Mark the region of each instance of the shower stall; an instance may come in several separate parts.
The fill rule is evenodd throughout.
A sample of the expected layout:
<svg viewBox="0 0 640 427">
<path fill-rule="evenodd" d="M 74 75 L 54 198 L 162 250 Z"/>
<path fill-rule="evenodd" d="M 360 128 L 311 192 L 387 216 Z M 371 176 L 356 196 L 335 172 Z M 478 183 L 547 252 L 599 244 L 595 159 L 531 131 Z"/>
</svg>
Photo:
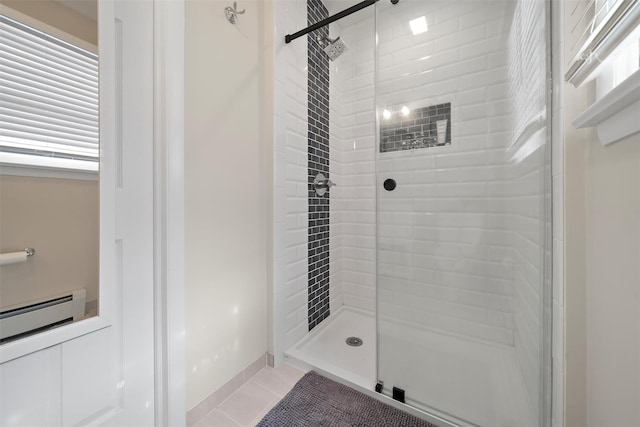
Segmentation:
<svg viewBox="0 0 640 427">
<path fill-rule="evenodd" d="M 285 37 L 359 3 L 342 0 L 285 0 L 274 2 L 276 23 L 273 350 L 276 358 L 319 370 L 356 386 L 402 402 L 440 425 L 513 426 L 547 426 L 551 420 L 551 277 L 550 34 L 550 4 L 544 0 L 382 0 L 286 44 Z"/>
</svg>

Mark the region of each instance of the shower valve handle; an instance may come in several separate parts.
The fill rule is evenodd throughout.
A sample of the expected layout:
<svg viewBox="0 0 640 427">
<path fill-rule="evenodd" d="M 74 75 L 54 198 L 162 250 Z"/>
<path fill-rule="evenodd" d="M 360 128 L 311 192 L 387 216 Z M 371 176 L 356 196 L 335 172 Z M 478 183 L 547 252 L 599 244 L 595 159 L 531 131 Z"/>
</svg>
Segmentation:
<svg viewBox="0 0 640 427">
<path fill-rule="evenodd" d="M 320 188 L 325 188 L 329 189 L 332 187 L 338 185 L 334 183 L 329 179 L 327 179 L 322 182 L 317 183 L 316 186 Z"/>
<path fill-rule="evenodd" d="M 322 196 L 332 187 L 337 185 L 327 178 L 320 172 L 315 178 L 313 184 L 314 184 L 314 188 L 318 196 Z"/>
</svg>

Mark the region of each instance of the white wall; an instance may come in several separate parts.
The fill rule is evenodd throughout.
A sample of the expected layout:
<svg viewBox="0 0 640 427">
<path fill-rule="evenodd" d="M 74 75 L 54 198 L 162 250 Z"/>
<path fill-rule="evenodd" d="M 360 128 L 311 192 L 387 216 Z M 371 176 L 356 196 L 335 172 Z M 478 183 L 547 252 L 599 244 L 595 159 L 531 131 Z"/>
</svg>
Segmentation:
<svg viewBox="0 0 640 427">
<path fill-rule="evenodd" d="M 267 202 L 269 183 L 270 140 L 263 131 L 264 121 L 264 2 L 248 0 L 239 5 L 248 12 L 240 17 L 237 25 L 229 24 L 224 15 L 225 1 L 186 1 L 185 70 L 186 77 L 185 206 L 186 236 L 186 339 L 187 409 L 191 409 L 261 356 L 267 351 L 267 233 L 268 227 Z"/>
</svg>

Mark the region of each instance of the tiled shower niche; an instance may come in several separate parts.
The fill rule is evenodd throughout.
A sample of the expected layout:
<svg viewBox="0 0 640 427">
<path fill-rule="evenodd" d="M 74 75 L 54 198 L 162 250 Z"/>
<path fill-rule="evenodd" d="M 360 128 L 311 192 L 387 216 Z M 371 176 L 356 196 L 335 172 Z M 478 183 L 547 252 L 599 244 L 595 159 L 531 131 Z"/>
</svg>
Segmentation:
<svg viewBox="0 0 640 427">
<path fill-rule="evenodd" d="M 445 103 L 426 107 L 414 109 L 405 114 L 401 111 L 393 112 L 385 111 L 388 118 L 382 117 L 380 131 L 380 149 L 381 153 L 451 145 L 451 103 Z M 440 137 L 438 133 L 438 125 L 440 125 Z"/>
</svg>

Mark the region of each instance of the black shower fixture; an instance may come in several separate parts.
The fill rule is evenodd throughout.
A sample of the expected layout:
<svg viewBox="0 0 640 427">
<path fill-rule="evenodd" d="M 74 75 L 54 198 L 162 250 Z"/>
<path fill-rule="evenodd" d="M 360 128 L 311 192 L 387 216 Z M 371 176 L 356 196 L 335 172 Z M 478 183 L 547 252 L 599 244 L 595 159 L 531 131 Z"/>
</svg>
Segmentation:
<svg viewBox="0 0 640 427">
<path fill-rule="evenodd" d="M 311 32 L 321 28 L 343 18 L 370 6 L 378 2 L 380 0 L 366 0 L 357 4 L 323 20 L 293 34 L 289 34 L 285 36 L 285 41 L 287 44 L 296 39 Z M 390 0 L 393 5 L 397 4 L 400 0 Z"/>
</svg>

